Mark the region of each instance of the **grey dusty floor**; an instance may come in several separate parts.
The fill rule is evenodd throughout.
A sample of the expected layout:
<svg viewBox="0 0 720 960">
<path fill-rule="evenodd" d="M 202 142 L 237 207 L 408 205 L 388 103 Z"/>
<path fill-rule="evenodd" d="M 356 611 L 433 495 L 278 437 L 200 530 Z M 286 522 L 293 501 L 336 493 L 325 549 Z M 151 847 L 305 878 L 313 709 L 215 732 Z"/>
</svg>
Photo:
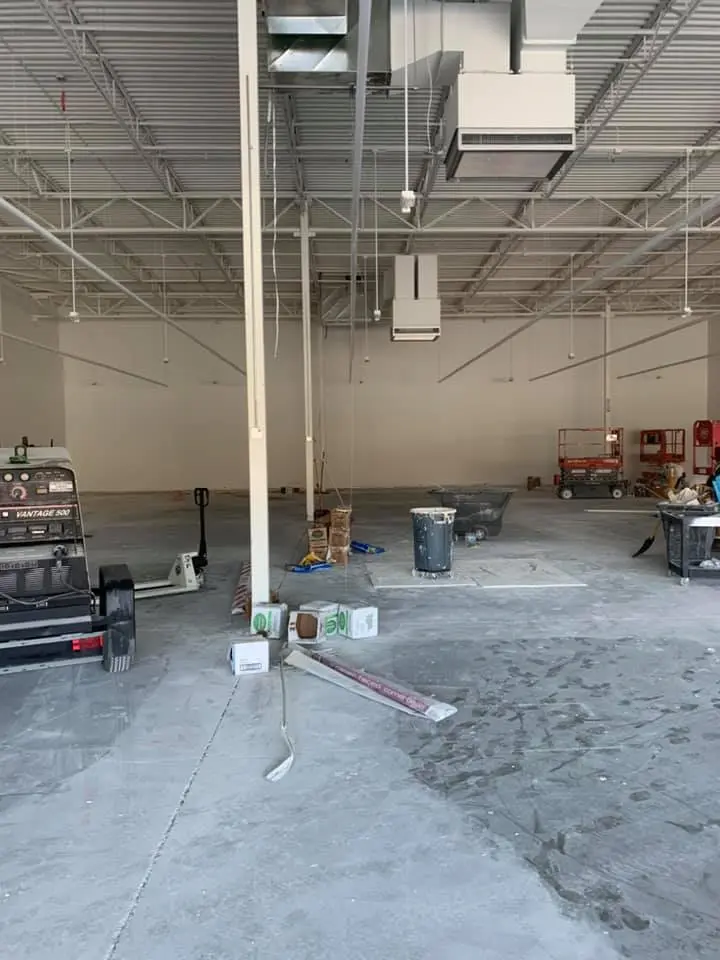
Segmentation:
<svg viewBox="0 0 720 960">
<path fill-rule="evenodd" d="M 372 598 L 380 607 L 381 636 L 374 641 L 335 643 L 339 655 L 458 705 L 456 717 L 432 727 L 307 676 L 288 674 L 289 720 L 298 749 L 297 767 L 279 784 L 265 783 L 263 771 L 280 757 L 280 673 L 240 679 L 235 690 L 224 661 L 228 640 L 242 628 L 228 618 L 237 565 L 247 554 L 247 501 L 234 495 L 214 496 L 210 512 L 208 589 L 201 595 L 145 602 L 139 613 L 140 661 L 128 676 L 108 676 L 96 664 L 0 678 L 0 938 L 3 956 L 17 960 L 426 960 L 609 960 L 620 957 L 666 960 L 720 956 L 720 585 L 679 583 L 665 576 L 661 549 L 633 562 L 628 556 L 651 530 L 651 517 L 584 513 L 590 502 L 562 503 L 544 494 L 522 494 L 510 504 L 502 537 L 479 547 L 485 560 L 534 557 L 551 563 L 588 587 L 521 591 L 447 590 L 372 590 L 365 561 L 354 560 L 349 572 L 285 577 L 281 565 L 294 558 L 303 524 L 300 498 L 272 502 L 273 563 L 284 600 Z M 176 551 L 196 545 L 192 506 L 166 497 L 90 498 L 85 509 L 94 563 L 125 557 L 138 577 L 160 575 Z M 356 496 L 356 534 L 410 560 L 408 509 L 423 496 L 397 492 Z"/>
</svg>

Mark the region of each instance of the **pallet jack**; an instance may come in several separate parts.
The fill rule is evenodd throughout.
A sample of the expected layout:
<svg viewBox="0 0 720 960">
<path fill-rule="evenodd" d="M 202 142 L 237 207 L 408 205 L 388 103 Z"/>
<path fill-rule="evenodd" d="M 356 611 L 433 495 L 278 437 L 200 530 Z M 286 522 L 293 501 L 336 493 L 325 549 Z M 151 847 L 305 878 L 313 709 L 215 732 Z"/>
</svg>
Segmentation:
<svg viewBox="0 0 720 960">
<path fill-rule="evenodd" d="M 205 570 L 208 564 L 206 536 L 205 510 L 209 504 L 209 489 L 202 487 L 193 489 L 194 503 L 199 508 L 200 538 L 198 551 L 179 554 L 174 561 L 166 579 L 135 583 L 135 600 L 163 597 L 197 592 L 204 586 Z"/>
</svg>

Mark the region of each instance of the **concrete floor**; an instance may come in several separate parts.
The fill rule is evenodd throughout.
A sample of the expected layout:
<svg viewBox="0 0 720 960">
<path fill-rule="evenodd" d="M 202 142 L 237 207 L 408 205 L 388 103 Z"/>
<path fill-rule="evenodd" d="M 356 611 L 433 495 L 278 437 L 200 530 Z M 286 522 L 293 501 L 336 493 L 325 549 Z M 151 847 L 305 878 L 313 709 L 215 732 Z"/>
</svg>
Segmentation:
<svg viewBox="0 0 720 960">
<path fill-rule="evenodd" d="M 720 689 L 719 584 L 681 584 L 665 576 L 661 547 L 638 561 L 629 556 L 651 530 L 651 517 L 584 513 L 585 507 L 644 508 L 650 502 L 562 503 L 545 494 L 521 494 L 510 505 L 502 538 L 479 546 L 485 558 L 536 557 L 556 564 L 588 588 L 491 592 L 473 589 L 372 592 L 364 560 L 354 560 L 349 570 L 305 577 L 282 574 L 282 564 L 296 557 L 303 527 L 301 498 L 272 502 L 272 552 L 283 600 L 372 598 L 380 607 L 381 636 L 373 641 L 333 643 L 338 655 L 458 705 L 458 715 L 437 726 L 399 714 L 303 674 L 288 673 L 289 723 L 299 751 L 296 766 L 280 784 L 265 783 L 262 773 L 282 757 L 280 673 L 232 680 L 224 661 L 228 640 L 242 628 L 228 619 L 237 565 L 247 554 L 246 499 L 215 495 L 210 508 L 208 589 L 201 595 L 144 602 L 139 611 L 139 662 L 129 675 L 109 676 L 96 664 L 0 677 L 0 924 L 3 955 L 18 960 L 376 960 L 608 960 L 619 957 L 671 960 L 720 956 Z M 196 546 L 195 514 L 189 504 L 151 496 L 88 498 L 86 517 L 94 563 L 126 558 L 138 579 L 160 575 L 175 552 Z M 424 499 L 415 493 L 357 495 L 356 535 L 411 558 L 408 508 Z"/>
</svg>

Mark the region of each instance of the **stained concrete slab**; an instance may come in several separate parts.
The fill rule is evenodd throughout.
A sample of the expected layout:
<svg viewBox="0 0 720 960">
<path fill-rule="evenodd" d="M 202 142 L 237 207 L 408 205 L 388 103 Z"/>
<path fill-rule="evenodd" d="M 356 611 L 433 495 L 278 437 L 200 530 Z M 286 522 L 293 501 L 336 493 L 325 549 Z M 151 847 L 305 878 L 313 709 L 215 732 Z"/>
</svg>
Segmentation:
<svg viewBox="0 0 720 960">
<path fill-rule="evenodd" d="M 425 577 L 412 573 L 412 545 L 402 543 L 391 553 L 370 559 L 368 563 L 368 573 L 374 589 L 432 589 L 458 587 L 472 587 L 486 589 L 507 589 L 512 590 L 586 587 L 569 572 L 545 560 L 533 557 L 521 558 L 502 558 L 494 551 L 488 555 L 484 550 L 485 544 L 470 548 L 461 546 L 454 551 L 451 574 L 435 577 Z"/>
<path fill-rule="evenodd" d="M 717 763 L 720 662 L 717 621 L 720 584 L 680 584 L 666 577 L 660 548 L 636 561 L 629 555 L 649 533 L 653 518 L 586 514 L 582 506 L 535 493 L 512 500 L 502 537 L 481 546 L 487 564 L 537 557 L 588 584 L 585 590 L 374 592 L 363 560 L 323 575 L 292 576 L 282 569 L 300 548 L 303 510 L 299 497 L 272 504 L 273 579 L 289 603 L 308 599 L 373 600 L 380 608 L 381 635 L 373 640 L 333 642 L 337 655 L 457 704 L 458 715 L 439 725 L 400 715 L 308 676 L 288 674 L 288 721 L 299 752 L 295 768 L 277 785 L 262 780 L 263 771 L 282 756 L 280 675 L 232 679 L 224 661 L 227 643 L 239 630 L 228 614 L 239 562 L 247 557 L 247 502 L 242 496 L 214 496 L 210 512 L 208 589 L 201 595 L 145 601 L 138 611 L 140 658 L 130 675 L 108 676 L 94 665 L 0 678 L 0 920 L 4 953 L 20 960 L 86 960 L 350 957 L 610 960 L 621 957 L 667 960 L 717 956 L 720 951 L 720 768 Z M 160 575 L 175 552 L 195 545 L 194 513 L 188 502 L 149 497 L 88 498 L 86 513 L 94 560 L 127 559 L 139 578 Z M 408 509 L 420 501 L 417 491 L 356 495 L 356 534 L 396 552 L 408 541 Z"/>
</svg>

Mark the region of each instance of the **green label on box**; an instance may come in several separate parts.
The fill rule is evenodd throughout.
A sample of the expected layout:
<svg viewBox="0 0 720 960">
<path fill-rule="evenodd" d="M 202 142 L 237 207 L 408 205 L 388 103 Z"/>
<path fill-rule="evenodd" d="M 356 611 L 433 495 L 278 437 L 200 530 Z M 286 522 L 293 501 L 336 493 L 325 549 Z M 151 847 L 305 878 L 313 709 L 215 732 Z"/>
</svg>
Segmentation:
<svg viewBox="0 0 720 960">
<path fill-rule="evenodd" d="M 256 613 L 253 622 L 253 629 L 257 632 L 263 632 L 267 631 L 269 625 L 269 621 L 265 614 L 261 613 Z"/>
<path fill-rule="evenodd" d="M 335 615 L 331 616 L 328 616 L 325 622 L 325 633 L 328 637 L 336 635 L 338 632 L 338 617 Z"/>
<path fill-rule="evenodd" d="M 338 626 L 341 633 L 343 633 L 346 631 L 348 624 L 348 616 L 345 611 L 341 611 L 338 616 Z"/>
</svg>

